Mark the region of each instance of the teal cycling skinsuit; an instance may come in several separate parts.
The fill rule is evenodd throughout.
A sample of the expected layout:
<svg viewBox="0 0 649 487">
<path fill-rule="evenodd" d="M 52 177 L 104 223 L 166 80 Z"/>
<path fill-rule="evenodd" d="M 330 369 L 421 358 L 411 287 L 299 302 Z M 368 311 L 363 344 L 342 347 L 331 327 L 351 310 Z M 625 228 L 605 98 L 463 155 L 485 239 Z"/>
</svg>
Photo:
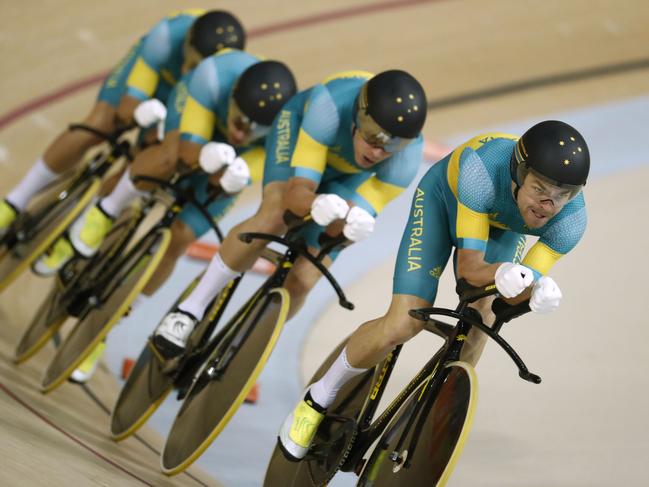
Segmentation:
<svg viewBox="0 0 649 487">
<path fill-rule="evenodd" d="M 354 71 L 338 73 L 321 83 L 294 96 L 283 108 L 275 119 L 266 143 L 266 161 L 264 167 L 264 185 L 278 181 L 286 181 L 292 177 L 300 177 L 312 180 L 318 185 L 317 193 L 334 193 L 376 216 L 387 203 L 403 192 L 415 176 L 422 160 L 423 140 L 421 134 L 402 150 L 368 169 L 361 168 L 355 161 L 353 146 L 353 111 L 354 103 L 364 83 L 372 77 L 371 73 Z M 317 239 L 323 228 L 313 224 L 304 233 L 309 246 L 319 248 Z"/>
<path fill-rule="evenodd" d="M 203 60 L 194 70 L 183 77 L 172 91 L 167 104 L 167 117 L 165 123 L 165 132 L 180 130 L 180 138 L 201 144 L 211 141 L 227 142 L 227 122 L 231 93 L 240 75 L 250 66 L 260 61 L 259 57 L 234 49 L 223 49 L 216 54 Z M 263 139 L 247 146 L 235 148 L 238 154 L 245 159 L 250 168 L 253 179 L 259 179 L 264 156 Z M 180 220 L 189 226 L 197 238 L 204 234 L 211 228 L 201 213 L 192 205 L 187 205 L 179 215 Z M 208 206 L 208 211 L 214 220 L 220 219 L 235 202 L 237 195 L 232 195 L 225 197 L 220 197 Z M 198 173 L 187 182 L 194 187 L 195 195 L 201 204 L 207 201 L 209 186 L 207 173 Z"/>
<path fill-rule="evenodd" d="M 183 47 L 186 35 L 196 18 L 207 11 L 201 9 L 185 10 L 171 14 L 163 19 L 157 24 L 130 49 L 128 53 L 112 71 L 105 80 L 98 96 L 98 101 L 103 101 L 114 107 L 118 106 L 122 96 L 127 94 L 141 101 L 154 97 L 165 103 L 171 90 L 181 76 L 181 71 L 184 60 L 184 51 Z"/>
<path fill-rule="evenodd" d="M 488 263 L 521 261 L 534 272 L 535 278 L 545 275 L 558 259 L 576 246 L 585 231 L 587 220 L 584 198 L 582 192 L 564 206 L 560 212 L 539 229 L 526 228 L 514 199 L 510 171 L 510 160 L 518 137 L 506 134 L 491 133 L 476 137 L 461 146 L 428 170 L 415 190 L 409 218 L 402 238 L 396 263 L 393 284 L 393 293 L 414 295 L 433 303 L 436 297 L 438 282 L 454 247 L 477 250 L 485 253 L 485 259 Z M 538 240 L 522 259 L 525 246 L 525 235 L 539 236 Z"/>
</svg>

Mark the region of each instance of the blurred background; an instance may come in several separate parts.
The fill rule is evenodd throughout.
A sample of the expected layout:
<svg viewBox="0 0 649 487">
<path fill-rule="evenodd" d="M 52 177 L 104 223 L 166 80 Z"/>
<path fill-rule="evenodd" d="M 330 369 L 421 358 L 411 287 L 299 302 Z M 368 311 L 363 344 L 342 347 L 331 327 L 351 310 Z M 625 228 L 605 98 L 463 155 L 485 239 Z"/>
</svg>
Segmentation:
<svg viewBox="0 0 649 487">
<path fill-rule="evenodd" d="M 18 181 L 67 123 L 82 119 L 90 109 L 103 78 L 137 39 L 170 11 L 189 7 L 222 8 L 236 14 L 249 32 L 248 51 L 288 63 L 303 89 L 338 71 L 404 69 L 419 79 L 428 94 L 429 110 L 424 135 L 429 142 L 450 148 L 481 132 L 496 131 L 519 134 L 538 121 L 555 117 L 574 125 L 588 140 L 592 161 L 591 177 L 585 191 L 590 223 L 583 241 L 551 271 L 565 295 L 561 308 L 550 316 L 527 316 L 503 331 L 531 368 L 545 379 L 539 387 L 520 381 L 509 359 L 495 346 L 488 346 L 477 368 L 481 388 L 474 427 L 449 486 L 645 486 L 649 477 L 649 395 L 646 300 L 642 287 L 649 268 L 644 254 L 649 248 L 646 138 L 649 126 L 649 2 L 638 0 L 491 1 L 414 0 L 299 2 L 295 0 L 259 2 L 248 0 L 192 3 L 164 0 L 95 2 L 34 0 L 1 4 L 0 191 L 3 195 Z M 280 424 L 299 396 L 306 381 L 333 346 L 364 321 L 381 315 L 389 304 L 394 261 L 414 185 L 379 216 L 375 236 L 342 252 L 332 270 L 357 308 L 352 313 L 338 308 L 330 288 L 319 284 L 298 316 L 288 324 L 259 382 L 258 403 L 243 406 L 227 428 L 198 462 L 198 473 L 169 480 L 158 474 L 156 452 L 136 441 L 114 444 L 107 438 L 108 417 L 102 407 L 110 409 L 120 385 L 119 373 L 124 359 L 136 357 L 157 321 L 188 281 L 207 264 L 184 257 L 169 283 L 113 331 L 109 339 L 105 366 L 84 391 L 68 383 L 45 398 L 37 392 L 38 381 L 53 347 L 19 369 L 10 360 L 15 341 L 44 297 L 49 282 L 27 274 L 0 295 L 1 382 L 0 403 L 0 464 L 29 485 L 58 485 L 75 481 L 82 485 L 140 485 L 125 469 L 156 485 L 192 485 L 259 486 Z M 405 347 L 391 390 L 405 382 L 434 351 L 436 339 L 421 336 Z M 151 420 L 144 436 L 158 450 L 179 406 L 172 397 Z M 256 209 L 260 188 L 253 185 L 221 225 L 226 230 Z M 452 278 L 446 273 L 440 286 L 438 305 L 455 306 Z M 249 296 L 262 279 L 247 275 L 239 299 Z M 354 486 L 354 478 L 343 475 L 330 485 Z M 420 177 L 434 161 L 422 161 Z M 47 420 L 68 434 L 52 432 Z"/>
</svg>

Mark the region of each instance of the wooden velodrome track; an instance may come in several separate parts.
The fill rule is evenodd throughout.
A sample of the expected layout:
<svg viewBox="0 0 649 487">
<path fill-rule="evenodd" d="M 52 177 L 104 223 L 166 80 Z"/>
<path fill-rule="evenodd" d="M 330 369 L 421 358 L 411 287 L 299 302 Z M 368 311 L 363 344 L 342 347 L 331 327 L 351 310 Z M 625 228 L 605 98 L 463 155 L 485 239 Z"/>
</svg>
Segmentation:
<svg viewBox="0 0 649 487">
<path fill-rule="evenodd" d="M 649 93 L 649 3 L 642 1 L 464 1 L 456 0 L 351 2 L 339 0 L 317 2 L 240 0 L 189 5 L 225 8 L 237 14 L 250 32 L 249 51 L 288 62 L 303 88 L 337 71 L 352 69 L 375 71 L 396 67 L 411 71 L 427 89 L 430 107 L 425 136 L 443 141 L 458 133 L 478 132 L 485 126 L 635 97 Z M 612 440 L 611 451 L 577 443 L 583 449 L 570 458 L 584 468 L 593 467 L 593 480 L 620 469 L 618 482 L 571 484 L 556 470 L 538 480 L 527 471 L 502 472 L 502 477 L 481 482 L 480 465 L 458 485 L 564 486 L 573 485 L 643 485 L 647 478 L 648 447 L 646 356 L 647 320 L 636 312 L 616 313 L 616 307 L 643 301 L 640 284 L 648 268 L 641 254 L 636 265 L 630 259 L 648 247 L 648 229 L 633 227 L 634 241 L 611 240 L 627 231 L 641 212 L 644 222 L 649 204 L 645 188 L 647 168 L 593 182 L 589 189 L 590 226 L 588 240 L 558 266 L 556 276 L 566 295 L 566 304 L 552 321 L 553 330 L 579 322 L 578 330 L 569 335 L 572 346 L 535 350 L 534 364 L 553 363 L 556 385 L 527 396 L 525 403 L 550 402 L 549 417 L 534 411 L 535 433 L 519 448 L 534 446 L 553 469 L 569 461 L 553 458 L 553 449 L 575 431 L 591 426 L 602 445 Z M 89 2 L 62 0 L 0 4 L 2 73 L 0 96 L 0 193 L 6 194 L 65 124 L 83 117 L 96 95 L 99 78 L 115 64 L 133 42 L 165 13 L 188 6 L 181 1 Z M 148 446 L 159 449 L 162 441 L 146 429 L 140 438 L 116 445 L 106 437 L 108 417 L 101 407 L 112 405 L 117 385 L 107 373 L 100 373 L 86 391 L 68 384 L 45 398 L 36 389 L 50 350 L 18 369 L 10 361 L 15 341 L 40 298 L 45 283 L 26 275 L 0 296 L 0 476 L 4 485 L 217 485 L 199 470 L 169 480 L 157 473 L 158 458 Z M 375 313 L 369 302 L 379 292 L 388 297 L 391 262 L 369 275 L 385 285 L 374 291 L 363 283 L 350 290 L 360 309 L 354 318 L 343 318 L 348 330 Z M 594 400 L 585 411 L 571 410 L 571 380 L 560 380 L 563 374 L 574 374 L 573 382 L 585 383 Z M 321 327 L 315 327 L 319 350 L 305 353 L 307 374 L 338 335 L 325 337 Z M 489 381 L 493 403 L 529 394 L 529 388 L 515 384 L 495 398 L 499 377 Z M 499 429 L 511 426 L 503 420 L 490 426 L 494 442 L 474 446 L 489 448 L 486 458 L 504 463 L 498 452 Z M 519 463 L 518 468 L 536 472 L 538 467 Z M 535 316 L 529 322 L 541 329 L 543 321 Z M 634 199 L 622 198 L 634 191 Z M 522 419 L 511 421 L 520 428 Z M 628 265 L 645 272 L 632 272 Z"/>
</svg>

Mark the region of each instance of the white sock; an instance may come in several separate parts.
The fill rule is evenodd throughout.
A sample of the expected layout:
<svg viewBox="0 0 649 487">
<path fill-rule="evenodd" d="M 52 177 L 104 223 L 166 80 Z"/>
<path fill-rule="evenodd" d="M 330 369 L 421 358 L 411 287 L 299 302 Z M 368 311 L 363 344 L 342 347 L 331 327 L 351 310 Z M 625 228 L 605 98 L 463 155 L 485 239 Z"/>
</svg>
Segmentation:
<svg viewBox="0 0 649 487">
<path fill-rule="evenodd" d="M 134 185 L 131 179 L 130 170 L 126 170 L 121 177 L 118 183 L 110 195 L 100 200 L 99 204 L 104 211 L 113 218 L 119 216 L 122 211 L 138 197 L 145 195 L 147 192 L 138 190 Z"/>
<path fill-rule="evenodd" d="M 224 287 L 231 280 L 236 277 L 239 273 L 229 268 L 223 261 L 219 252 L 212 259 L 205 273 L 195 288 L 191 293 L 183 302 L 179 304 L 178 308 L 195 316 L 198 320 L 202 319 L 209 304 Z"/>
<path fill-rule="evenodd" d="M 345 346 L 342 352 L 322 378 L 313 384 L 310 388 L 310 394 L 317 404 L 327 409 L 334 401 L 339 390 L 350 380 L 354 377 L 366 371 L 367 369 L 354 368 L 348 363 Z"/>
<path fill-rule="evenodd" d="M 52 171 L 46 164 L 40 157 L 20 182 L 5 198 L 16 208 L 20 211 L 24 211 L 29 202 L 35 194 L 51 183 L 59 178 L 60 174 Z"/>
</svg>

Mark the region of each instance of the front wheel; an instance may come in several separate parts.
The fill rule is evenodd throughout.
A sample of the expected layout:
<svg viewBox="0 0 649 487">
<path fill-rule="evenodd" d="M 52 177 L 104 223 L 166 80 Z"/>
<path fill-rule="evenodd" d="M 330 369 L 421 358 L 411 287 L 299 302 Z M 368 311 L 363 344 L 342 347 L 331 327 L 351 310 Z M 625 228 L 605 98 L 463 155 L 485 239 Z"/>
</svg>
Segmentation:
<svg viewBox="0 0 649 487">
<path fill-rule="evenodd" d="M 275 345 L 287 316 L 290 297 L 284 288 L 275 288 L 265 295 L 257 293 L 244 305 L 243 312 L 232 319 L 238 322 L 231 328 L 234 335 L 224 338 L 231 341 L 223 351 L 218 346 L 192 385 L 174 422 L 170 431 L 161 456 L 161 466 L 164 473 L 168 475 L 178 474 L 190 466 L 208 447 L 228 423 L 239 407 L 254 384 Z M 213 370 L 219 365 L 211 365 L 220 352 L 222 361 L 228 361 L 226 368 L 216 377 Z"/>
<path fill-rule="evenodd" d="M 133 301 L 142 290 L 157 267 L 168 246 L 170 239 L 170 230 L 165 227 L 144 237 L 124 259 L 117 261 L 114 267 L 104 272 L 114 272 L 113 278 L 108 281 L 105 288 L 96 291 L 109 294 L 103 297 L 101 305 L 93 308 L 78 322 L 62 344 L 46 370 L 41 387 L 42 392 L 49 392 L 66 380 L 72 373 L 104 338 L 112 326 L 122 318 Z"/>
<path fill-rule="evenodd" d="M 411 427 L 400 450 L 396 450 L 408 421 L 407 421 L 428 382 L 422 383 L 407 399 L 391 421 L 365 465 L 356 487 L 395 487 L 399 486 L 418 487 L 442 487 L 446 484 L 462 451 L 473 419 L 477 396 L 477 379 L 474 369 L 470 364 L 458 361 L 447 364 L 448 373 L 430 409 L 419 414 L 427 414 L 421 428 Z M 415 434 L 420 435 L 414 452 L 407 451 Z M 422 424 L 417 420 L 414 425 Z"/>
<path fill-rule="evenodd" d="M 112 412 L 110 428 L 112 438 L 117 441 L 123 440 L 135 433 L 155 411 L 172 389 L 177 378 L 180 373 L 185 374 L 183 357 L 167 361 L 163 358 L 149 339 L 146 344 L 120 392 Z M 214 320 L 218 320 L 227 304 L 229 298 L 235 287 L 231 284 L 224 288 L 214 301 L 205 317 L 192 333 L 189 341 L 198 344 L 205 336 Z M 171 308 L 172 310 L 190 294 L 202 276 L 198 276 L 184 291 Z"/>
</svg>

